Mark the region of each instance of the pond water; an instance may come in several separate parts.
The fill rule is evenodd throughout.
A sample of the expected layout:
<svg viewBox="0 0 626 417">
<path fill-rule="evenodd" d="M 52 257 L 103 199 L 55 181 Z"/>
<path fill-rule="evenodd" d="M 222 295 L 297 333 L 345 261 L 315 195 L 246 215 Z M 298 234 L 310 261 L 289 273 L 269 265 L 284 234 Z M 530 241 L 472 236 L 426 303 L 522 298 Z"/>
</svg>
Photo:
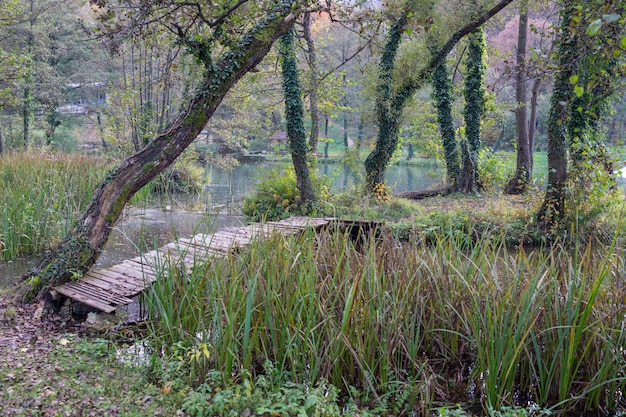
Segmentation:
<svg viewBox="0 0 626 417">
<path fill-rule="evenodd" d="M 273 170 L 280 172 L 291 165 L 287 163 L 277 162 L 243 162 L 229 170 L 211 167 L 207 167 L 207 174 L 211 181 L 207 188 L 208 199 L 212 207 L 222 208 L 237 207 L 238 203 L 254 189 L 255 183 L 259 177 L 264 175 Z M 435 186 L 443 182 L 443 169 L 439 166 L 426 164 L 422 166 L 392 165 L 386 170 L 386 184 L 391 187 L 394 193 L 424 190 Z M 321 159 L 317 165 L 319 174 L 332 178 L 332 189 L 341 191 L 346 190 L 358 183 L 356 179 L 357 175 L 347 166 L 342 164 L 325 162 Z"/>
<path fill-rule="evenodd" d="M 209 233 L 223 227 L 244 225 L 246 220 L 241 214 L 242 199 L 254 190 L 256 179 L 273 169 L 283 170 L 289 164 L 274 162 L 243 162 L 229 170 L 207 167 L 207 173 L 210 183 L 206 188 L 206 192 L 190 201 L 171 200 L 167 202 L 141 208 L 128 207 L 112 232 L 111 236 L 96 264 L 96 268 L 105 268 L 139 255 L 140 251 L 148 251 L 172 241 L 198 233 Z M 427 189 L 441 182 L 441 169 L 435 166 L 423 167 L 400 165 L 393 165 L 387 171 L 386 182 L 397 192 Z M 7 262 L 0 262 L 0 286 L 11 285 L 24 273 L 37 264 L 39 258 L 31 256 Z M 336 190 L 344 190 L 355 185 L 355 176 L 348 167 L 340 164 L 326 163 L 318 162 L 319 173 L 333 178 L 332 188 Z"/>
</svg>

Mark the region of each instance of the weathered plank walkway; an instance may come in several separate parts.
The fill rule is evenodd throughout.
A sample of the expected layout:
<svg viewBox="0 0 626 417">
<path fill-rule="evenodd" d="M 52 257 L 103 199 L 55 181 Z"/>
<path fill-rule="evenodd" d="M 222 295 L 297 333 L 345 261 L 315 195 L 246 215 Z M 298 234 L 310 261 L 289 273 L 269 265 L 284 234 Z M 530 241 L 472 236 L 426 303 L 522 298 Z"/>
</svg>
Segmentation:
<svg viewBox="0 0 626 417">
<path fill-rule="evenodd" d="M 262 240 L 275 233 L 291 235 L 312 229 L 316 230 L 332 224 L 351 224 L 351 222 L 324 218 L 293 217 L 286 220 L 238 227 L 229 227 L 210 235 L 199 234 L 189 238 L 184 238 L 109 268 L 89 271 L 81 278 L 56 287 L 51 290 L 53 298 L 65 296 L 105 312 L 112 313 L 120 306 L 132 303 L 133 299 L 157 279 L 157 270 L 168 258 L 183 261 L 186 268 L 191 269 L 195 263 L 202 262 L 212 257 L 222 257 L 246 247 L 254 241 Z"/>
</svg>

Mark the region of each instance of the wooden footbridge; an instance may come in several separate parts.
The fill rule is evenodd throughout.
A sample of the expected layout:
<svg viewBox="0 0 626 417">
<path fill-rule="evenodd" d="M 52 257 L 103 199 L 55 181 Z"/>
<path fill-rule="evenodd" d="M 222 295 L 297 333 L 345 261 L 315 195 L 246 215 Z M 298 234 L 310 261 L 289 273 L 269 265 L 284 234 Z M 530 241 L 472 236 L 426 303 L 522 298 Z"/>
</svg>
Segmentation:
<svg viewBox="0 0 626 417">
<path fill-rule="evenodd" d="M 193 266 L 213 258 L 224 257 L 241 250 L 255 241 L 261 241 L 276 233 L 286 236 L 301 233 L 307 230 L 318 230 L 327 226 L 362 227 L 372 224 L 366 222 L 321 218 L 293 217 L 286 220 L 275 222 L 257 223 L 241 227 L 229 227 L 210 235 L 198 234 L 190 238 L 184 238 L 142 255 L 108 268 L 90 271 L 81 278 L 53 288 L 51 292 L 53 299 L 65 296 L 87 305 L 108 313 L 114 312 L 117 307 L 132 303 L 134 298 L 156 281 L 158 268 L 169 259 L 181 261 L 189 271 Z"/>
</svg>

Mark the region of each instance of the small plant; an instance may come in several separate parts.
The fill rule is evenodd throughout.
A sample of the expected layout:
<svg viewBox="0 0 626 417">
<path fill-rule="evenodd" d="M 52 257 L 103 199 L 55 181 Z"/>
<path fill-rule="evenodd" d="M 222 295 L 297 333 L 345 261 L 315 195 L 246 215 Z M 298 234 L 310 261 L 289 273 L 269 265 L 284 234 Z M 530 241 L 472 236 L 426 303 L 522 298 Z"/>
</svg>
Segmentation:
<svg viewBox="0 0 626 417">
<path fill-rule="evenodd" d="M 373 193 L 376 199 L 380 202 L 388 202 L 391 200 L 391 196 L 388 187 L 381 183 L 379 183 L 375 185 L 374 189 L 374 193 Z"/>
</svg>

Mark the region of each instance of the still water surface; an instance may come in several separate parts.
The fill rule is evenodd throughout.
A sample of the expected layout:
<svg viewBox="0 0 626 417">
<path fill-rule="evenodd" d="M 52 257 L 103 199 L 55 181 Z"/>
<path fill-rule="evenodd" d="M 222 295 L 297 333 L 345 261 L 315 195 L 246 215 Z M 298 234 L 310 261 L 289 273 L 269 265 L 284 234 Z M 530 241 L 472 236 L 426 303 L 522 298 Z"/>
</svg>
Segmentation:
<svg viewBox="0 0 626 417">
<path fill-rule="evenodd" d="M 193 201 L 179 201 L 175 200 L 144 208 L 128 207 L 112 232 L 102 254 L 96 264 L 96 268 L 105 268 L 139 255 L 140 251 L 144 252 L 164 245 L 169 242 L 198 233 L 210 233 L 222 227 L 244 225 L 246 220 L 240 213 L 242 199 L 251 193 L 258 178 L 275 169 L 282 171 L 288 164 L 274 162 L 243 162 L 229 170 L 207 167 L 207 175 L 210 180 L 203 195 L 195 197 Z M 396 192 L 422 190 L 433 187 L 441 182 L 443 170 L 435 166 L 425 167 L 394 165 L 387 169 L 386 182 Z M 347 167 L 340 164 L 330 164 L 319 161 L 318 170 L 320 174 L 333 178 L 332 188 L 336 190 L 346 190 L 355 185 L 355 174 Z M 33 256 L 8 262 L 0 262 L 0 286 L 11 285 L 25 272 L 37 264 L 38 258 Z"/>
</svg>

